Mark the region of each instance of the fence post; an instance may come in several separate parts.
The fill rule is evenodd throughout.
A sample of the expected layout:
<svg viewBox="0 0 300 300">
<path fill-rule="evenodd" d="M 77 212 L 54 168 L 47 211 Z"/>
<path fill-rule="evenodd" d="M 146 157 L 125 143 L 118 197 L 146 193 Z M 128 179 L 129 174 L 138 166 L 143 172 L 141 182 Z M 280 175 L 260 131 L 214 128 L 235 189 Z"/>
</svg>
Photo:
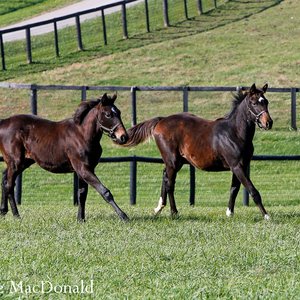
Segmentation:
<svg viewBox="0 0 300 300">
<path fill-rule="evenodd" d="M 136 101 L 136 95 L 137 87 L 133 86 L 132 88 L 131 86 L 131 91 L 132 107 L 132 115 L 131 113 L 132 117 L 132 126 L 136 125 L 137 123 L 137 118 Z"/>
<path fill-rule="evenodd" d="M 122 4 L 122 16 L 123 32 L 123 37 L 124 39 L 128 39 L 127 21 L 126 14 L 126 5 L 124 1 Z"/>
<path fill-rule="evenodd" d="M 191 165 L 190 166 L 190 196 L 189 201 L 192 206 L 195 204 L 195 167 Z M 187 86 L 183 87 L 183 110 L 184 112 L 188 112 L 188 102 L 189 88 L 190 87 Z"/>
<path fill-rule="evenodd" d="M 203 11 L 202 0 L 198 0 L 197 2 L 198 12 L 199 15 L 203 14 Z"/>
<path fill-rule="evenodd" d="M 86 101 L 87 97 L 87 86 L 82 86 L 81 89 L 81 101 Z"/>
<path fill-rule="evenodd" d="M 31 85 L 30 96 L 31 106 L 31 110 L 32 114 L 37 115 L 37 89 L 36 85 Z"/>
<path fill-rule="evenodd" d="M 74 206 L 77 206 L 78 204 L 78 194 L 79 182 L 78 184 L 79 179 L 75 171 L 73 174 L 73 202 Z M 87 91 L 88 87 L 86 86 L 82 86 L 81 89 L 81 101 L 86 101 L 87 95 Z"/>
<path fill-rule="evenodd" d="M 105 16 L 103 8 L 101 11 L 102 24 L 103 30 L 103 34 L 104 44 L 107 45 L 107 38 L 106 27 Z"/>
<path fill-rule="evenodd" d="M 79 14 L 78 16 L 77 14 L 75 18 L 76 22 L 77 38 L 78 46 L 78 48 L 81 52 L 83 49 L 82 37 L 81 32 L 80 17 Z"/>
<path fill-rule="evenodd" d="M 188 99 L 189 87 L 185 86 L 184 88 L 183 86 L 183 110 L 184 112 L 188 112 Z"/>
<path fill-rule="evenodd" d="M 32 57 L 31 40 L 31 36 L 30 27 L 26 27 L 26 45 L 27 59 L 27 63 L 30 64 L 32 63 Z"/>
<path fill-rule="evenodd" d="M 36 85 L 31 85 L 30 92 L 31 111 L 31 112 L 33 115 L 37 115 L 37 90 Z M 17 176 L 16 181 L 15 189 L 14 193 L 16 201 L 17 204 L 20 205 L 22 201 L 21 202 L 22 194 L 22 172 L 21 174 Z"/>
<path fill-rule="evenodd" d="M 293 130 L 297 130 L 297 124 L 296 119 L 297 121 L 296 112 L 296 100 L 297 94 L 296 96 L 297 89 L 295 88 L 291 88 L 291 127 Z"/>
<path fill-rule="evenodd" d="M 149 13 L 148 0 L 145 0 L 145 7 L 146 23 L 146 29 L 149 34 L 150 31 L 150 26 Z"/>
<path fill-rule="evenodd" d="M 188 15 L 187 0 L 182 1 L 184 2 L 184 7 L 185 19 L 188 20 L 188 18 L 189 20 Z"/>
<path fill-rule="evenodd" d="M 132 159 L 130 162 L 130 203 L 131 205 L 135 205 L 136 203 L 136 190 L 137 168 L 137 163 L 135 154 L 132 158 Z"/>
<path fill-rule="evenodd" d="M 4 48 L 3 35 L 4 34 L 0 33 L 0 46 L 1 56 L 2 66 L 2 70 L 6 70 L 5 61 L 5 55 Z"/>
<path fill-rule="evenodd" d="M 217 8 L 217 0 L 214 0 L 214 7 Z"/>
<path fill-rule="evenodd" d="M 59 46 L 58 37 L 57 22 L 52 23 L 54 24 L 54 37 L 55 49 L 56 57 L 59 57 Z"/>
<path fill-rule="evenodd" d="M 169 22 L 168 7 L 168 0 L 163 0 L 163 9 L 164 21 L 164 25 L 165 27 L 169 27 L 170 26 Z"/>
</svg>

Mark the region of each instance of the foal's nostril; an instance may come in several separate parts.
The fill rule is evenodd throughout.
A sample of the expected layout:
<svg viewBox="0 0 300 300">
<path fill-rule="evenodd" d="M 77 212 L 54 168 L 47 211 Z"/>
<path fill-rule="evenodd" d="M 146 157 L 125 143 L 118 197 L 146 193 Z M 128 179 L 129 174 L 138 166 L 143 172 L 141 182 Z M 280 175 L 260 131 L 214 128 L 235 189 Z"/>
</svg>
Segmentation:
<svg viewBox="0 0 300 300">
<path fill-rule="evenodd" d="M 273 122 L 272 120 L 271 120 L 267 122 L 266 125 L 267 128 L 270 129 L 272 128 Z"/>
<path fill-rule="evenodd" d="M 126 135 L 122 135 L 120 139 L 121 143 L 123 143 L 123 144 L 127 142 L 128 138 L 128 136 Z"/>
</svg>

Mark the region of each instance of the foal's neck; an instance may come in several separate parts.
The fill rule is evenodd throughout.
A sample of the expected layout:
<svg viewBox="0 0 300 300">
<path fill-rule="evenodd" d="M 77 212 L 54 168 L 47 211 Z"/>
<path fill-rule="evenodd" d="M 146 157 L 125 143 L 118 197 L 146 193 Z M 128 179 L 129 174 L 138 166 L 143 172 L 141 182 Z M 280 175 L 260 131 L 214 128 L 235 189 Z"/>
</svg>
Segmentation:
<svg viewBox="0 0 300 300">
<path fill-rule="evenodd" d="M 240 138 L 241 138 L 245 141 L 252 141 L 253 138 L 255 133 L 255 123 L 251 120 L 249 115 L 247 103 L 247 99 L 244 99 L 237 108 L 235 116 L 235 125 L 237 129 L 237 132 Z"/>
<path fill-rule="evenodd" d="M 102 131 L 98 128 L 97 122 L 98 122 L 97 118 L 98 112 L 96 108 L 92 108 L 94 109 L 91 109 L 85 118 L 82 124 L 82 128 L 85 139 L 91 141 L 96 140 L 100 140 L 102 135 Z"/>
</svg>

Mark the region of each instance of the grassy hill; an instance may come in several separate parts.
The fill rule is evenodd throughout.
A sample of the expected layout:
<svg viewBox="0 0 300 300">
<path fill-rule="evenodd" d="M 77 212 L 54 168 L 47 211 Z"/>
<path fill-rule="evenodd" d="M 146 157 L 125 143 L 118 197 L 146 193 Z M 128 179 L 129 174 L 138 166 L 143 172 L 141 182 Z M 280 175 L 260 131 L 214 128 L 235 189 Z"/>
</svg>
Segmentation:
<svg viewBox="0 0 300 300">
<path fill-rule="evenodd" d="M 47 280 L 55 284 L 77 284 L 81 279 L 87 282 L 94 279 L 95 293 L 89 298 L 110 299 L 297 299 L 300 292 L 299 253 L 299 197 L 300 191 L 299 162 L 252 162 L 251 177 L 262 196 L 266 209 L 271 213 L 271 222 L 263 222 L 257 208 L 251 203 L 249 208 L 243 207 L 239 195 L 235 217 L 229 220 L 225 215 L 231 177 L 230 173 L 196 173 L 196 207 L 190 208 L 188 202 L 188 168 L 184 167 L 177 179 L 176 195 L 180 217 L 170 219 L 167 208 L 158 219 L 151 216 L 151 212 L 159 198 L 162 165 L 138 164 L 138 201 L 135 207 L 129 206 L 129 165 L 120 163 L 98 165 L 97 174 L 113 193 L 117 202 L 133 220 L 128 224 L 121 223 L 91 188 L 87 203 L 87 224 L 75 224 L 76 207 L 72 207 L 72 176 L 50 174 L 35 167 L 24 173 L 23 203 L 20 209 L 21 221 L 13 220 L 10 214 L 1 220 L 2 251 L 0 255 L 1 281 L 7 291 L 11 280 L 31 285 Z M 300 56 L 297 38 L 300 29 L 298 0 L 274 1 L 243 1 L 230 1 L 201 16 L 196 15 L 184 22 L 178 13 L 177 20 L 169 29 L 156 29 L 148 35 L 136 27 L 130 27 L 130 39 L 122 40 L 122 31 L 110 32 L 109 45 L 103 47 L 96 21 L 83 25 L 83 32 L 98 31 L 98 36 L 88 35 L 84 39 L 85 51 L 78 52 L 74 41 L 65 46 L 59 59 L 54 58 L 51 46 L 42 51 L 37 38 L 34 53 L 35 64 L 29 66 L 24 63 L 24 57 L 11 63 L 9 71 L 0 73 L 2 80 L 14 82 L 46 84 L 111 85 L 222 85 L 231 86 L 269 83 L 273 87 L 289 87 L 298 85 Z M 266 93 L 270 103 L 270 112 L 274 120 L 274 129 L 269 132 L 257 131 L 254 143 L 257 154 L 300 154 L 299 132 L 290 131 L 290 94 Z M 182 95 L 178 93 L 138 92 L 138 121 L 158 115 L 182 111 Z M 38 111 L 41 116 L 53 119 L 60 119 L 70 116 L 79 102 L 80 93 L 63 91 L 40 91 Z M 190 93 L 190 111 L 213 120 L 229 111 L 232 96 L 228 93 Z M 28 91 L 0 89 L 0 118 L 30 110 Z M 159 155 L 153 142 L 131 150 L 116 147 L 105 136 L 102 141 L 104 156 L 125 155 Z M 130 126 L 130 93 L 119 92 L 117 102 L 126 125 Z M 51 292 L 50 296 L 29 294 L 29 298 L 43 298 L 61 296 Z M 61 33 L 67 42 L 73 28 Z M 14 43 L 10 45 L 16 52 L 22 48 L 22 44 Z M 46 36 L 40 42 L 45 46 L 51 38 Z M 96 92 L 88 92 L 89 97 L 98 96 Z M 72 299 L 79 299 L 81 295 L 72 295 Z M 19 293 L 7 295 L 18 297 Z"/>
</svg>

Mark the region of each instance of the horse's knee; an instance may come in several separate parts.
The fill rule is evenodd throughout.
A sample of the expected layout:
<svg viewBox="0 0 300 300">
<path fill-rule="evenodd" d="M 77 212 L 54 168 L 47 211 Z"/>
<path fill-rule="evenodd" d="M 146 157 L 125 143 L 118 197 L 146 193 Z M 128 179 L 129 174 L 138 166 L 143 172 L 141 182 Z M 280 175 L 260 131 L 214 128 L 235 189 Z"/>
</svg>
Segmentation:
<svg viewBox="0 0 300 300">
<path fill-rule="evenodd" d="M 113 201 L 114 201 L 113 195 L 111 194 L 110 190 L 106 189 L 105 189 L 101 194 L 105 201 L 109 203 Z"/>
</svg>

